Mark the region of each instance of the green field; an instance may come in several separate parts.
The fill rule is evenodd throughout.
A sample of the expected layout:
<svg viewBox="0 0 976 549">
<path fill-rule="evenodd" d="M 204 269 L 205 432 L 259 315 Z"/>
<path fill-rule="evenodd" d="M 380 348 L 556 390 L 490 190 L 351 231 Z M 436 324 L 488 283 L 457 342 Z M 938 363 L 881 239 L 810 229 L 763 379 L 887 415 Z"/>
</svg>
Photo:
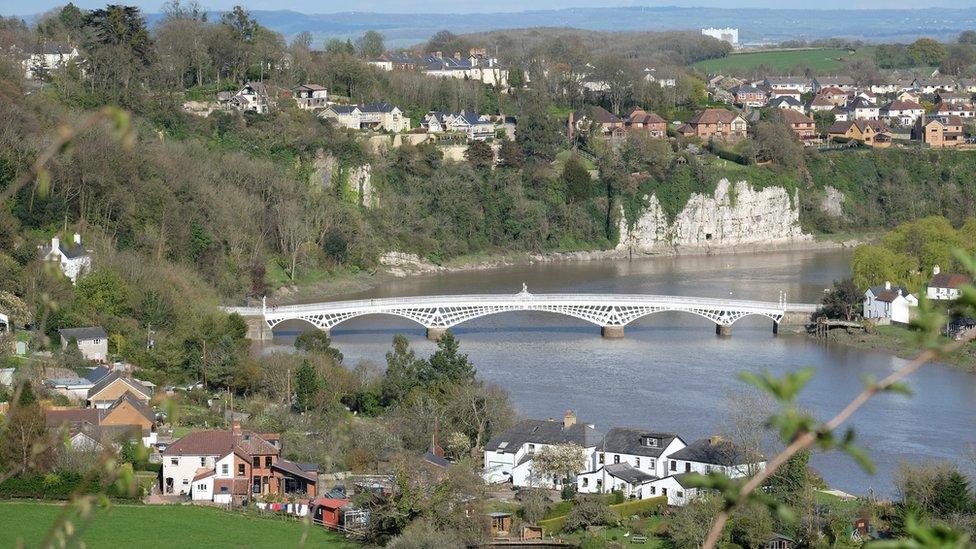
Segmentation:
<svg viewBox="0 0 976 549">
<path fill-rule="evenodd" d="M 865 57 L 873 57 L 873 49 L 869 47 L 859 49 L 853 52 L 845 49 L 803 49 L 733 53 L 723 58 L 705 60 L 694 64 L 695 68 L 710 74 L 729 72 L 748 71 L 764 65 L 780 73 L 788 73 L 797 68 L 809 68 L 819 73 L 839 72 L 847 60 Z"/>
<path fill-rule="evenodd" d="M 107 509 L 97 511 L 95 518 L 83 532 L 81 538 L 86 547 L 120 549 L 126 547 L 155 548 L 234 548 L 299 547 L 305 528 L 303 523 L 292 520 L 246 516 L 212 508 L 172 505 L 165 506 L 113 505 Z M 33 502 L 0 502 L 0 547 L 17 547 L 22 540 L 24 547 L 38 547 L 62 509 L 61 505 Z M 305 547 L 351 548 L 360 546 L 318 526 L 310 526 Z"/>
</svg>

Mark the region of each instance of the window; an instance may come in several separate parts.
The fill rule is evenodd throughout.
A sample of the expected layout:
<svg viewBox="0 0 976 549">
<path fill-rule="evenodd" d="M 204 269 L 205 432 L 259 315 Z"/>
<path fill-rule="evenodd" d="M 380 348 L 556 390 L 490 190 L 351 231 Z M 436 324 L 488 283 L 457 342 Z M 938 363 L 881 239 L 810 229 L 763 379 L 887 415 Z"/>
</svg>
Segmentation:
<svg viewBox="0 0 976 549">
<path fill-rule="evenodd" d="M 206 459 L 205 457 L 201 457 L 200 460 L 200 465 L 201 467 L 205 467 L 206 465 Z"/>
<path fill-rule="evenodd" d="M 535 451 L 535 444 L 529 443 L 527 449 L 528 453 L 534 453 Z"/>
<path fill-rule="evenodd" d="M 650 485 L 649 490 L 650 495 L 655 495 L 656 493 L 656 487 Z"/>
<path fill-rule="evenodd" d="M 189 480 L 184 478 L 182 481 L 182 484 L 185 485 L 189 485 Z"/>
<path fill-rule="evenodd" d="M 197 487 L 198 490 L 205 491 L 207 490 L 207 485 L 205 484 L 198 484 Z"/>
<path fill-rule="evenodd" d="M 272 456 L 266 456 L 265 459 L 265 466 L 266 468 L 270 468 L 272 465 Z"/>
<path fill-rule="evenodd" d="M 221 474 L 225 476 L 229 474 L 229 465 L 225 463 L 221 465 Z"/>
<path fill-rule="evenodd" d="M 685 465 L 685 472 L 691 472 L 691 466 L 690 462 L 686 462 Z"/>
<path fill-rule="evenodd" d="M 666 496 L 668 495 L 667 490 L 667 488 L 662 487 L 661 494 L 662 496 Z"/>
<path fill-rule="evenodd" d="M 239 464 L 238 465 L 238 476 L 245 476 L 245 464 L 241 463 Z"/>
<path fill-rule="evenodd" d="M 178 458 L 174 458 L 176 457 L 170 459 L 172 460 L 170 461 L 171 465 L 178 465 L 179 461 Z"/>
<path fill-rule="evenodd" d="M 589 479 L 587 477 L 583 477 L 582 480 L 582 485 L 583 487 L 587 487 L 588 485 L 588 481 Z"/>
<path fill-rule="evenodd" d="M 605 462 L 605 454 L 601 453 L 598 456 L 598 463 L 600 464 L 604 464 Z"/>
<path fill-rule="evenodd" d="M 220 492 L 222 493 L 226 493 L 228 491 L 228 487 L 226 486 L 221 486 L 220 488 Z"/>
<path fill-rule="evenodd" d="M 614 464 L 619 464 L 620 462 L 620 456 L 618 455 L 614 455 Z"/>
<path fill-rule="evenodd" d="M 672 471 L 676 471 L 677 469 L 677 461 L 673 460 L 670 463 L 670 470 Z"/>
<path fill-rule="evenodd" d="M 636 457 L 635 460 L 635 467 L 639 468 L 640 466 L 640 457 Z"/>
<path fill-rule="evenodd" d="M 682 491 L 678 491 L 677 493 L 676 491 L 676 497 L 679 498 L 683 498 L 684 496 L 683 492 Z"/>
<path fill-rule="evenodd" d="M 254 457 L 253 460 L 253 467 L 260 468 L 261 464 L 260 459 L 260 457 Z"/>
<path fill-rule="evenodd" d="M 656 461 L 654 458 L 650 458 L 649 461 L 648 467 L 653 469 L 656 465 Z"/>
</svg>

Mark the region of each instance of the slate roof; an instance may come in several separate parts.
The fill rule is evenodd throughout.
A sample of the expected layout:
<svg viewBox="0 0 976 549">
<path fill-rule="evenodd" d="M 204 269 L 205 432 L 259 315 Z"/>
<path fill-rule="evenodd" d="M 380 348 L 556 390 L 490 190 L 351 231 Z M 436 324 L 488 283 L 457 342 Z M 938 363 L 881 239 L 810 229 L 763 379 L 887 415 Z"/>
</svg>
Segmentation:
<svg viewBox="0 0 976 549">
<path fill-rule="evenodd" d="M 782 108 L 782 106 L 790 106 L 790 107 L 803 105 L 797 98 L 790 96 L 779 96 L 769 101 L 768 106 Z"/>
<path fill-rule="evenodd" d="M 832 77 L 819 77 L 815 79 L 819 86 L 852 86 L 855 84 L 853 78 L 846 76 L 834 76 Z"/>
<path fill-rule="evenodd" d="M 584 118 L 590 118 L 594 121 L 601 124 L 609 124 L 620 123 L 621 119 L 600 106 L 593 106 L 588 113 L 584 110 L 577 111 L 573 117 L 577 120 Z"/>
<path fill-rule="evenodd" d="M 781 115 L 787 123 L 792 125 L 809 124 L 815 124 L 814 120 L 805 114 L 792 109 L 784 109 Z"/>
<path fill-rule="evenodd" d="M 433 465 L 440 468 L 447 468 L 452 463 L 442 456 L 439 456 L 428 451 L 423 456 L 424 461 Z"/>
<path fill-rule="evenodd" d="M 900 290 L 902 295 L 909 295 L 909 292 L 907 288 L 903 286 L 892 286 L 888 290 L 883 284 L 878 286 L 873 286 L 869 287 L 870 292 L 874 295 L 876 300 L 889 302 L 897 296 Z M 886 299 L 880 299 L 883 294 Z"/>
<path fill-rule="evenodd" d="M 857 97 L 848 104 L 848 110 L 861 109 L 872 109 L 879 108 L 868 100 L 862 97 Z"/>
<path fill-rule="evenodd" d="M 883 110 L 889 111 L 894 110 L 923 110 L 923 107 L 917 103 L 909 101 L 893 100 L 885 106 Z"/>
<path fill-rule="evenodd" d="M 277 469 L 291 475 L 303 478 L 312 482 L 317 482 L 317 467 L 313 464 L 300 464 L 284 459 L 279 459 L 272 465 L 272 469 Z"/>
<path fill-rule="evenodd" d="M 655 113 L 634 107 L 628 115 L 626 121 L 630 124 L 646 124 L 644 125 L 667 123 L 664 119 Z"/>
<path fill-rule="evenodd" d="M 630 484 L 639 484 L 651 481 L 657 479 L 657 477 L 640 470 L 627 463 L 619 463 L 615 464 L 608 464 L 604 466 L 604 470 L 609 474 Z"/>
<path fill-rule="evenodd" d="M 766 81 L 770 82 L 771 84 L 775 83 L 788 84 L 804 84 L 808 85 L 812 82 L 809 78 L 805 77 L 781 76 L 776 76 L 774 77 L 766 77 Z M 776 87 L 775 85 L 772 87 Z"/>
<path fill-rule="evenodd" d="M 671 476 L 678 484 L 684 488 L 694 488 L 688 479 L 695 473 L 679 473 Z"/>
<path fill-rule="evenodd" d="M 590 447 L 596 447 L 603 435 L 588 425 L 581 423 L 577 423 L 565 429 L 562 421 L 527 419 L 521 421 L 511 428 L 491 439 L 485 447 L 487 451 L 503 452 L 508 451 L 515 453 L 525 443 L 546 444 L 575 443 L 585 448 Z"/>
<path fill-rule="evenodd" d="M 727 466 L 741 465 L 750 462 L 750 457 L 744 449 L 729 440 L 715 437 L 700 439 L 673 453 L 668 457 L 672 459 Z M 757 458 L 763 459 L 761 455 Z"/>
<path fill-rule="evenodd" d="M 141 393 L 148 399 L 151 395 L 150 390 L 139 382 L 133 379 L 115 372 L 101 378 L 88 392 L 88 398 L 91 399 L 115 381 L 120 380 L 127 384 L 131 388 Z"/>
<path fill-rule="evenodd" d="M 96 367 L 89 371 L 89 373 L 85 375 L 85 379 L 93 383 L 96 383 L 107 375 L 109 375 L 112 371 L 111 369 L 105 366 L 100 365 Z"/>
<path fill-rule="evenodd" d="M 815 97 L 811 102 L 811 106 L 828 106 L 832 107 L 835 105 L 825 97 L 819 95 Z"/>
<path fill-rule="evenodd" d="M 929 287 L 946 288 L 959 288 L 964 285 L 972 283 L 972 279 L 970 276 L 963 274 L 940 273 L 933 276 L 930 281 Z"/>
<path fill-rule="evenodd" d="M 625 454 L 638 456 L 655 457 L 660 457 L 662 453 L 673 440 L 680 439 L 675 433 L 651 431 L 644 429 L 614 427 L 607 432 L 598 446 L 603 452 Z M 642 444 L 642 440 L 647 437 L 658 440 L 657 446 L 649 446 Z"/>
<path fill-rule="evenodd" d="M 90 327 L 68 328 L 59 330 L 59 334 L 66 340 L 73 338 L 79 341 L 94 339 L 107 339 L 107 334 L 103 328 L 99 326 L 94 327 Z"/>
<path fill-rule="evenodd" d="M 360 108 L 361 112 L 374 112 L 385 113 L 392 112 L 396 108 L 395 106 L 385 102 L 381 102 L 379 103 L 374 103 L 362 105 Z"/>
</svg>

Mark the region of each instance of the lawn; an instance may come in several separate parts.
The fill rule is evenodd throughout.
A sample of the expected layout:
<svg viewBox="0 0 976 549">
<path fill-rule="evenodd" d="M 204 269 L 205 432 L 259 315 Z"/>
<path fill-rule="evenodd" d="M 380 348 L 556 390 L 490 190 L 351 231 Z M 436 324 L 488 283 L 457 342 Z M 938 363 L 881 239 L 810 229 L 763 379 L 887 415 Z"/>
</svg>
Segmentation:
<svg viewBox="0 0 976 549">
<path fill-rule="evenodd" d="M 819 73 L 839 72 L 844 66 L 844 61 L 865 56 L 873 57 L 873 50 L 869 48 L 861 48 L 854 52 L 844 49 L 830 48 L 808 49 L 761 51 L 733 53 L 723 58 L 705 60 L 694 64 L 696 68 L 710 74 L 739 71 L 748 71 L 764 65 L 770 67 L 778 73 L 789 73 L 793 69 L 799 67 L 808 67 Z"/>
<path fill-rule="evenodd" d="M 85 546 L 93 549 L 133 547 L 148 548 L 190 548 L 194 547 L 221 548 L 298 547 L 305 529 L 302 523 L 292 520 L 246 516 L 211 508 L 172 505 L 167 506 L 113 505 L 107 509 L 97 511 L 95 518 L 81 536 Z M 32 502 L 0 502 L 0 547 L 16 547 L 22 540 L 25 547 L 37 547 L 62 509 L 61 505 Z M 358 545 L 320 527 L 310 526 L 305 544 L 309 547 L 352 548 Z"/>
</svg>

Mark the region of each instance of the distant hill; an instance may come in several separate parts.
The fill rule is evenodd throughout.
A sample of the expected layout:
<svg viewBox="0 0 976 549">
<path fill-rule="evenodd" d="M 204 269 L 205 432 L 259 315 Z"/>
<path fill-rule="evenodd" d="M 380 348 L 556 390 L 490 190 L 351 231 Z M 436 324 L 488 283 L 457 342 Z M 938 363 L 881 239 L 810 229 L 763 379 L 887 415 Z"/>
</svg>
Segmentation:
<svg viewBox="0 0 976 549">
<path fill-rule="evenodd" d="M 434 14 L 417 13 L 397 14 L 358 12 L 323 14 L 305 14 L 292 11 L 252 11 L 253 15 L 264 25 L 289 37 L 306 30 L 314 34 L 316 45 L 331 37 L 357 37 L 370 28 L 386 35 L 388 46 L 401 47 L 422 42 L 440 30 L 446 29 L 458 34 L 500 29 L 539 27 L 569 27 L 593 30 L 663 30 L 694 29 L 710 26 L 731 26 L 740 28 L 740 39 L 747 43 L 778 42 L 786 39 L 839 37 L 880 42 L 909 42 L 923 35 L 943 39 L 954 37 L 963 30 L 976 27 L 976 8 L 899 10 L 891 9 L 869 10 L 843 10 L 743 9 L 664 7 L 602 7 L 531 11 L 515 13 Z M 149 16 L 150 22 L 160 19 L 158 13 Z"/>
</svg>

